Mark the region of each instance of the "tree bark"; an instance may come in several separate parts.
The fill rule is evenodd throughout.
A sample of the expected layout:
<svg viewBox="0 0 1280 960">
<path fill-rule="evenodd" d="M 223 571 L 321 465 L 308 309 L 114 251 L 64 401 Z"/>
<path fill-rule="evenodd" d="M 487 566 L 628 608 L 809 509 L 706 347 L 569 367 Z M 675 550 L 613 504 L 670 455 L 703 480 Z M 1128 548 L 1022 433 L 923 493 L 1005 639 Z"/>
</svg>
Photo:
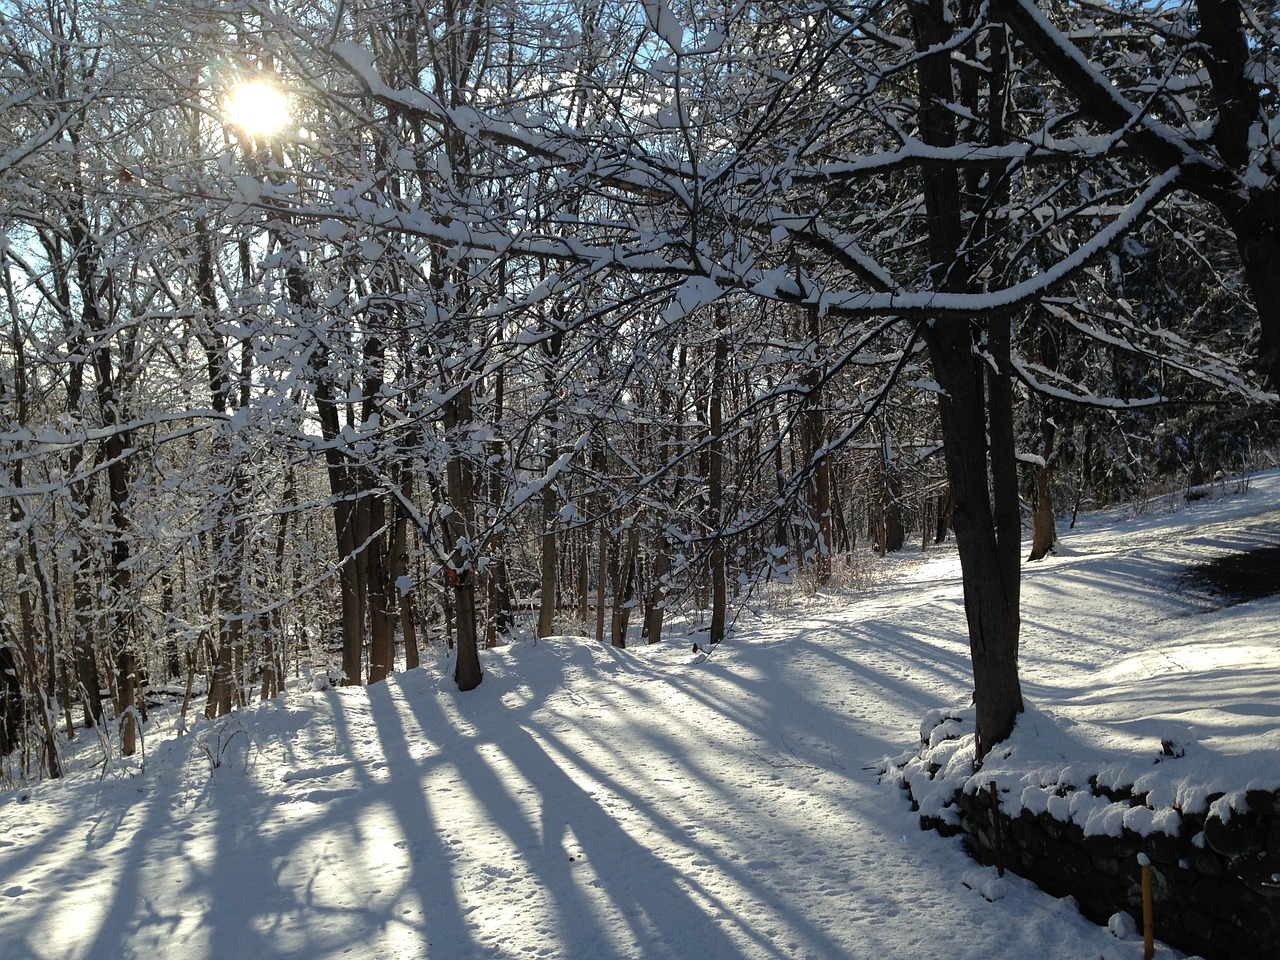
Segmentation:
<svg viewBox="0 0 1280 960">
<path fill-rule="evenodd" d="M 638 520 L 634 518 L 627 534 L 625 551 L 617 558 L 612 571 L 613 589 L 613 598 L 610 637 L 613 646 L 625 649 L 634 589 L 635 570 L 638 552 L 640 531 Z"/>
<path fill-rule="evenodd" d="M 978 761 L 1010 733 L 1023 706 L 1018 671 L 1020 524 L 1009 355 L 1010 323 L 1006 317 L 994 317 L 968 322 L 926 321 L 922 331 L 941 392 L 938 399 L 944 451 L 953 502 L 953 522 L 960 561 L 974 677 Z M 948 43 L 954 31 L 945 0 L 912 0 L 917 49 L 923 54 L 917 67 L 921 91 L 920 119 L 922 138 L 931 145 L 949 147 L 955 144 L 955 125 L 950 109 L 955 97 Z M 958 290 L 970 285 L 969 267 L 961 254 L 964 239 L 959 182 L 955 172 L 930 166 L 922 174 L 929 233 L 930 280 L 936 290 Z M 984 373 L 982 350 L 995 360 L 997 370 Z"/>
<path fill-rule="evenodd" d="M 605 634 L 605 621 L 606 617 L 609 547 L 608 526 L 603 516 L 595 521 L 598 527 L 597 572 L 595 616 L 595 641 L 602 644 Z"/>
<path fill-rule="evenodd" d="M 715 338 L 712 374 L 709 397 L 709 419 L 710 441 L 708 464 L 708 509 L 712 535 L 710 555 L 711 607 L 709 642 L 715 645 L 724 639 L 726 624 L 727 596 L 726 546 L 723 532 L 724 522 L 723 492 L 724 482 L 723 390 L 728 358 L 728 344 L 723 331 L 724 319 L 722 310 L 717 308 L 716 317 L 717 333 Z"/>
<path fill-rule="evenodd" d="M 558 526 L 558 494 L 555 479 L 546 483 L 541 494 L 540 595 L 537 634 L 539 638 L 551 636 L 555 629 L 559 559 Z M 544 350 L 547 367 L 544 373 L 544 385 L 550 410 L 547 420 L 546 454 L 543 458 L 548 474 L 558 458 L 559 419 L 555 402 L 551 398 L 556 388 L 554 380 L 556 362 L 559 357 L 562 335 L 556 334 L 547 339 Z"/>
<path fill-rule="evenodd" d="M 1032 510 L 1032 547 L 1028 558 L 1029 562 L 1043 559 L 1052 549 L 1056 542 L 1056 522 L 1052 488 L 1053 470 L 1052 466 L 1053 448 L 1056 431 L 1053 423 L 1047 416 L 1043 416 L 1041 423 L 1042 449 L 1042 464 L 1036 467 L 1034 482 L 1034 500 Z"/>
<path fill-rule="evenodd" d="M 446 468 L 449 512 L 444 521 L 452 554 L 446 573 L 453 591 L 456 637 L 455 681 L 462 692 L 474 689 L 482 682 L 483 675 L 479 659 L 479 643 L 475 597 L 474 551 L 470 541 L 474 520 L 476 485 L 474 468 L 467 455 L 465 433 L 472 420 L 472 387 L 468 384 L 459 388 L 454 397 L 445 404 L 443 425 L 451 446 L 450 457 Z"/>
<path fill-rule="evenodd" d="M 537 634 L 539 638 L 549 637 L 554 633 L 555 623 L 558 563 L 556 494 L 553 483 L 548 483 L 542 492 L 541 503 L 541 514 L 542 530 L 540 548 L 540 595 Z M 548 465 L 553 461 L 550 452 L 547 457 Z"/>
<path fill-rule="evenodd" d="M 394 632 L 398 614 L 396 590 L 388 561 L 389 538 L 386 534 L 386 502 L 383 494 L 371 493 L 367 500 L 369 511 L 371 532 L 367 563 L 370 636 L 368 683 L 382 682 L 393 671 L 395 651 Z"/>
<path fill-rule="evenodd" d="M 456 657 L 454 679 L 459 689 L 464 692 L 474 689 L 479 686 L 483 678 L 478 652 L 479 647 L 476 626 L 477 622 L 474 587 L 468 570 L 449 567 L 453 591 L 456 633 Z"/>
<path fill-rule="evenodd" d="M 109 635 L 115 662 L 115 706 L 120 730 L 122 755 L 130 756 L 136 751 L 136 725 L 137 675 L 132 647 L 133 617 L 132 613 L 129 533 L 129 489 L 127 457 L 131 447 L 131 436 L 124 426 L 123 405 L 117 389 L 106 318 L 98 295 L 103 285 L 100 268 L 100 251 L 92 231 L 80 180 L 72 183 L 77 206 L 68 218 L 68 233 L 75 250 L 75 261 L 81 298 L 81 316 L 94 341 L 88 358 L 95 374 L 95 391 L 101 423 L 106 436 L 103 442 L 109 500 L 108 601 Z M 78 153 L 79 136 L 72 135 L 73 150 Z"/>
<path fill-rule="evenodd" d="M 357 532 L 359 493 L 350 468 L 338 443 L 342 430 L 339 403 L 334 391 L 333 374 L 329 369 L 330 353 L 328 344 L 320 339 L 310 354 L 310 363 L 314 376 L 313 389 L 321 435 L 325 443 L 326 470 L 332 499 L 333 528 L 337 553 L 342 657 L 342 683 L 360 685 L 362 674 L 365 610 L 357 550 L 364 545 Z M 292 263 L 286 269 L 286 280 L 290 300 L 302 313 L 305 322 L 313 321 L 316 309 L 301 263 Z"/>
<path fill-rule="evenodd" d="M 822 388 L 824 371 L 818 359 L 821 347 L 822 326 L 818 308 L 812 307 L 806 310 L 809 340 L 812 346 L 813 356 L 802 378 L 805 391 L 804 405 L 800 417 L 801 433 L 807 469 L 811 472 L 812 480 L 807 486 L 811 497 L 809 512 L 813 525 L 810 538 L 813 554 L 813 570 L 816 583 L 820 586 L 828 584 L 832 573 L 831 553 L 833 548 L 830 461 L 821 452 L 826 439 L 826 426 L 822 403 Z"/>
<path fill-rule="evenodd" d="M 1233 225 L 1245 275 L 1259 320 L 1259 335 L 1256 364 L 1258 371 L 1272 390 L 1280 391 L 1280 220 L 1258 223 L 1237 222 Z"/>
<path fill-rule="evenodd" d="M 881 539 L 879 546 L 881 555 L 901 550 L 905 543 L 905 526 L 902 507 L 902 485 L 897 466 L 888 425 L 883 424 L 880 448 L 881 481 L 880 485 Z"/>
<path fill-rule="evenodd" d="M 420 652 L 411 591 L 408 587 L 409 577 L 409 514 L 398 498 L 391 503 L 393 518 L 390 537 L 388 578 L 398 600 L 399 616 L 405 653 L 405 666 L 407 670 L 417 669 L 420 664 Z M 392 482 L 398 484 L 402 496 L 409 501 L 413 495 L 413 485 L 412 472 L 400 463 L 395 469 Z"/>
<path fill-rule="evenodd" d="M 651 579 L 648 591 L 645 597 L 645 611 L 642 635 L 649 644 L 655 644 L 661 641 L 665 615 L 666 578 L 671 567 L 670 543 L 660 528 L 654 537 L 652 566 L 650 572 Z"/>
<path fill-rule="evenodd" d="M 1012 431 L 997 433 L 998 415 L 989 420 L 985 413 L 990 396 L 984 397 L 979 361 L 974 357 L 970 330 L 960 325 L 940 325 L 924 333 L 937 379 L 945 393 L 938 398 L 946 462 L 953 500 L 952 521 L 962 568 L 962 580 L 974 676 L 979 758 L 1008 736 L 1023 708 L 1018 670 L 1020 570 L 1020 537 L 1009 537 L 1008 512 L 1017 512 L 1016 489 L 1011 505 L 1006 491 L 994 507 L 988 493 L 989 467 L 994 472 L 999 458 L 1016 464 Z M 988 430 L 993 435 L 989 455 L 986 440 Z M 1005 516 L 998 525 L 997 514 Z"/>
<path fill-rule="evenodd" d="M 1047 465 L 1036 467 L 1034 485 L 1034 502 L 1032 510 L 1032 547 L 1027 559 L 1032 562 L 1042 559 L 1050 553 L 1056 542 L 1056 524 L 1054 506 L 1052 495 L 1052 468 Z"/>
</svg>

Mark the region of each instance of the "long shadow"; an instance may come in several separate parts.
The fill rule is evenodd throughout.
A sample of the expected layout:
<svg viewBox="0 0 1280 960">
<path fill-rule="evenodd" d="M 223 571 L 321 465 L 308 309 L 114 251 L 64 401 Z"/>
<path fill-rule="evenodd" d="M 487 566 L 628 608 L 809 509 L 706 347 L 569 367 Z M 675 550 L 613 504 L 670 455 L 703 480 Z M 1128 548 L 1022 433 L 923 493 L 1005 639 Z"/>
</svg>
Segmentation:
<svg viewBox="0 0 1280 960">
<path fill-rule="evenodd" d="M 616 955 L 627 946 L 616 941 L 600 911 L 604 910 L 630 927 L 635 943 L 645 943 L 646 956 L 697 956 L 732 958 L 744 956 L 681 885 L 681 873 L 637 842 L 613 817 L 605 813 L 591 794 L 548 754 L 523 725 L 528 722 L 527 711 L 495 713 L 480 709 L 466 712 L 478 735 L 454 744 L 456 765 L 468 780 L 473 794 L 501 833 L 535 855 L 526 862 L 530 882 L 553 902 L 557 930 L 545 932 L 558 938 L 558 957 L 586 960 Z M 479 753 L 479 746 L 500 748 L 501 754 L 537 792 L 534 811 L 522 807 L 493 769 L 492 762 Z M 417 697 L 406 700 L 425 730 L 449 723 L 433 697 Z M 664 926 L 684 934 L 693 929 L 706 931 L 696 950 L 686 941 L 666 944 L 661 937 Z M 530 704 L 540 703 L 548 690 L 535 691 Z M 532 835 L 538 838 L 533 845 L 518 842 Z M 613 789 L 617 786 L 602 776 L 598 779 Z M 597 884 L 605 896 L 589 893 Z"/>
<path fill-rule="evenodd" d="M 612 772 L 591 764 L 528 715 L 563 684 L 538 682 L 523 710 L 494 713 L 477 708 L 465 711 L 479 736 L 467 744 L 464 764 L 477 798 L 504 834 L 526 836 L 534 816 L 541 836 L 537 863 L 527 864 L 537 885 L 555 905 L 563 957 L 584 958 L 617 955 L 628 946 L 611 942 L 609 926 L 597 915 L 604 908 L 615 926 L 624 925 L 633 944 L 643 944 L 643 956 L 700 956 L 732 958 L 768 954 L 771 945 L 752 928 L 751 918 L 734 917 L 728 904 L 717 901 L 716 891 L 701 889 L 676 865 L 667 863 L 638 841 L 581 781 L 598 783 L 603 793 L 617 797 L 679 848 L 692 849 L 700 860 L 715 865 L 802 930 L 823 956 L 844 957 L 844 951 L 813 926 L 791 905 L 775 898 L 755 879 L 710 850 L 690 841 L 685 829 L 655 809 L 654 798 L 635 794 Z M 537 793 L 536 813 L 518 803 L 476 747 L 499 747 L 502 756 Z M 409 700 L 424 727 L 448 722 L 430 697 Z M 661 743 L 674 764 L 685 761 L 677 744 Z M 690 775 L 704 782 L 711 780 L 707 772 L 690 766 Z M 721 926 L 727 921 L 738 931 L 736 940 Z"/>
<path fill-rule="evenodd" d="M 199 914 L 186 937 L 193 941 L 189 950 L 214 957 L 239 956 L 265 959 L 303 956 L 298 947 L 306 905 L 292 886 L 281 882 L 282 869 L 298 854 L 299 847 L 312 832 L 343 822 L 337 810 L 315 820 L 294 823 L 280 808 L 280 797 L 261 788 L 255 765 L 263 760 L 259 747 L 237 715 L 218 726 L 211 750 L 207 741 L 205 751 L 211 767 L 200 794 L 191 801 L 190 817 L 169 824 L 169 835 L 160 844 L 159 870 L 152 883 L 175 882 L 165 874 L 181 864 L 190 872 L 181 892 L 185 911 Z M 277 729 L 273 731 L 285 744 L 298 731 Z M 208 848 L 190 848 L 187 842 L 203 838 L 210 841 Z M 157 947 L 166 947 L 164 938 L 155 938 Z M 188 834 L 183 828 L 199 826 L 200 830 Z M 167 945 L 183 953 L 175 941 Z"/>
<path fill-rule="evenodd" d="M 403 724 L 392 697 L 391 683 L 382 683 L 366 688 L 383 757 L 387 760 L 388 781 L 371 791 L 375 799 L 382 800 L 397 818 L 409 866 L 405 885 L 418 901 L 423 918 L 420 941 L 424 952 L 428 942 L 446 956 L 467 957 L 484 955 L 464 915 L 464 909 L 458 897 L 452 852 L 443 841 L 444 828 L 428 799 L 423 781 L 424 775 L 435 763 L 427 764 L 413 758 L 409 750 L 410 734 Z M 404 923 L 402 914 L 389 920 Z M 444 722 L 439 722 L 434 730 L 445 730 Z M 433 729 L 420 724 L 420 733 Z"/>
<path fill-rule="evenodd" d="M 897 739 L 875 739 L 869 731 L 831 704 L 830 695 L 841 683 L 834 676 L 847 678 L 855 675 L 836 653 L 819 641 L 794 641 L 785 651 L 788 659 L 814 652 L 835 662 L 816 676 L 827 684 L 818 692 L 807 687 L 802 678 L 813 673 L 799 669 L 790 675 L 802 679 L 783 681 L 776 674 L 747 678 L 727 670 L 718 670 L 711 676 L 707 664 L 691 664 L 686 678 L 673 671 L 663 679 L 692 700 L 714 705 L 721 700 L 705 689 L 710 684 L 732 683 L 740 693 L 723 697 L 724 702 L 766 704 L 767 708 L 745 713 L 740 709 L 723 715 L 727 724 L 736 724 L 742 739 L 776 743 L 781 731 L 796 730 L 796 715 L 807 715 L 818 729 L 804 732 L 808 739 L 800 754 L 777 765 L 763 757 L 743 756 L 744 764 L 768 765 L 776 770 L 792 766 L 815 771 L 823 767 L 828 778 L 836 780 L 829 791 L 842 799 L 836 820 L 852 815 L 872 825 L 872 833 L 880 836 L 897 828 L 907 805 L 875 804 L 869 810 L 857 801 L 859 793 L 876 790 L 873 773 L 862 773 L 862 781 L 833 763 L 829 768 L 820 748 L 824 744 L 839 744 L 843 752 L 856 742 L 877 759 L 887 751 L 898 752 L 903 742 Z M 741 865 L 718 860 L 715 865 L 725 876 L 751 887 L 758 899 L 802 929 L 813 931 L 812 903 L 801 917 L 785 896 L 776 896 L 769 891 L 774 878 L 755 877 Z M 712 771 L 699 769 L 680 744 L 653 732 L 647 732 L 658 752 L 684 767 L 690 779 L 711 786 L 717 779 Z M 763 862 L 764 869 L 775 873 L 800 856 L 813 839 L 802 835 L 810 825 L 801 814 L 791 821 L 795 842 L 783 841 L 781 863 Z M 758 809 L 758 800 L 747 793 L 732 794 L 721 788 L 725 811 Z M 854 870 L 867 868 L 847 851 L 828 849 L 824 859 L 855 864 Z M 775 846 L 768 834 L 778 827 L 762 827 L 763 847 Z M 645 798 L 623 793 L 635 803 L 645 804 L 648 813 L 654 805 Z M 574 765 L 585 765 L 581 752 L 571 754 Z M 756 657 L 753 664 L 768 667 L 768 658 Z M 901 693 L 881 694 L 886 700 L 896 701 Z M 608 781 L 598 766 L 587 768 Z M 867 678 L 878 681 L 879 675 L 871 671 Z M 570 756 L 567 747 L 560 747 L 566 757 Z M 931 697 L 928 706 L 938 705 Z M 674 828 L 669 835 L 679 837 Z M 852 910 L 862 905 L 848 904 Z"/>
<path fill-rule="evenodd" d="M 181 915 L 157 915 L 151 907 L 147 867 L 156 855 L 156 850 L 168 844 L 174 832 L 174 819 L 170 803 L 179 772 L 191 758 L 191 741 L 184 740 L 167 746 L 170 754 L 162 768 L 165 773 L 146 786 L 147 800 L 128 806 L 125 816 L 143 808 L 143 823 L 131 828 L 120 852 L 111 857 L 109 869 L 114 872 L 116 882 L 105 885 L 99 877 L 94 886 L 101 897 L 105 887 L 111 903 L 103 913 L 83 955 L 88 960 L 111 960 L 130 955 L 139 937 L 164 936 L 182 923 Z M 124 828 L 122 816 L 99 836 L 100 823 L 88 834 L 86 851 L 96 849 L 102 854 Z"/>
<path fill-rule="evenodd" d="M 451 879 L 449 858 L 441 846 L 438 827 L 417 783 L 403 783 L 405 772 L 431 770 L 437 760 L 415 761 L 409 756 L 409 736 L 399 725 L 385 685 L 356 693 L 330 693 L 328 704 L 339 762 L 294 772 L 295 792 L 264 791 L 237 758 L 215 773 L 201 801 L 202 815 L 217 819 L 208 832 L 214 842 L 212 856 L 195 860 L 182 898 L 199 910 L 199 951 L 213 957 L 304 958 L 359 950 L 381 957 L 389 940 L 403 945 L 392 954 L 426 955 L 428 942 L 444 956 L 462 958 L 482 955 L 466 924 Z M 355 705 L 363 725 L 366 694 L 392 779 L 379 779 L 357 750 L 374 732 L 352 726 L 347 713 Z M 383 809 L 393 812 L 402 841 L 385 847 L 372 832 Z M 106 944 L 101 957 L 121 957 L 123 944 Z M 327 782 L 335 775 L 354 786 L 335 789 Z M 418 910 L 404 909 L 411 895 Z M 129 923 L 127 911 L 115 919 Z"/>
</svg>

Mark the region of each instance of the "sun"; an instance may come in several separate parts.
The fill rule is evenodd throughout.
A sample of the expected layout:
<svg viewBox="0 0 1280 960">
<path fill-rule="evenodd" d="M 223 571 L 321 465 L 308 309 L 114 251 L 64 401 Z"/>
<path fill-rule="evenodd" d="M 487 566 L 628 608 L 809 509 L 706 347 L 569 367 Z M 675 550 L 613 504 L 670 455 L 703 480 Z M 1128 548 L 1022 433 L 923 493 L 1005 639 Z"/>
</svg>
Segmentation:
<svg viewBox="0 0 1280 960">
<path fill-rule="evenodd" d="M 225 102 L 225 112 L 229 122 L 238 128 L 247 136 L 256 138 L 272 136 L 286 127 L 290 121 L 290 105 L 287 96 L 271 81 L 264 79 L 255 79 L 239 83 L 230 91 Z"/>
</svg>

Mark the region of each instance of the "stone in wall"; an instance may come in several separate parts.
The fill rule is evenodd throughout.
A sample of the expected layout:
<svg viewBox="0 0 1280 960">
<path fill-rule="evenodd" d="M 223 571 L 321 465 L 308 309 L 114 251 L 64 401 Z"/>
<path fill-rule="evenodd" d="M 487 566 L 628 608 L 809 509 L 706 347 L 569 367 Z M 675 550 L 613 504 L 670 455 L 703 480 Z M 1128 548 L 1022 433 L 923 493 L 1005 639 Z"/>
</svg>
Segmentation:
<svg viewBox="0 0 1280 960">
<path fill-rule="evenodd" d="M 1023 809 L 1015 817 L 1001 811 L 996 815 L 1003 865 L 1055 896 L 1074 896 L 1083 914 L 1104 925 L 1119 910 L 1142 917 L 1141 878 L 1138 854 L 1145 854 L 1151 862 L 1156 936 L 1173 947 L 1214 960 L 1275 960 L 1280 950 L 1280 794 L 1251 790 L 1241 811 L 1213 802 L 1206 813 L 1180 813 L 1178 835 L 1154 831 L 1144 836 L 1125 827 L 1118 836 L 1085 835 L 1082 826 Z M 922 817 L 922 827 L 951 835 L 962 834 L 972 857 L 987 865 L 996 863 L 996 848 L 990 796 L 959 790 L 949 804 L 958 816 L 958 824 L 936 817 Z M 1125 798 L 1136 810 L 1144 800 L 1143 796 Z M 904 777 L 902 784 L 910 792 L 913 785 Z M 1108 792 L 1107 799 L 1115 803 L 1119 796 Z"/>
</svg>

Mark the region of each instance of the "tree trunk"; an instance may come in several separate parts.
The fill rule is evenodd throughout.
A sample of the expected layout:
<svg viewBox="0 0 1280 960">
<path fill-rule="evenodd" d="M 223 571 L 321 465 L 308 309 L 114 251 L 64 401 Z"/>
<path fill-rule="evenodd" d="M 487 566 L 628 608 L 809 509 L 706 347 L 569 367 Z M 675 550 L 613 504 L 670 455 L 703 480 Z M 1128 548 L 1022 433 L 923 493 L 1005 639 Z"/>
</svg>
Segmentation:
<svg viewBox="0 0 1280 960">
<path fill-rule="evenodd" d="M 542 530 L 540 548 L 540 595 L 537 634 L 539 638 L 551 636 L 555 628 L 558 558 L 557 528 L 558 522 L 557 502 L 558 498 L 554 481 L 550 481 L 543 487 L 541 499 L 541 518 Z M 548 447 L 544 462 L 548 472 L 557 459 L 555 442 L 556 423 L 553 417 L 548 427 L 549 436 Z"/>
<path fill-rule="evenodd" d="M 24 719 L 24 705 L 17 652 L 4 635 L 0 633 L 0 758 L 8 755 L 19 746 L 19 735 Z"/>
<path fill-rule="evenodd" d="M 945 542 L 952 520 L 952 501 L 949 489 L 937 497 L 936 508 L 936 526 L 934 536 L 934 544 L 941 544 Z"/>
<path fill-rule="evenodd" d="M 603 516 L 595 521 L 598 527 L 597 582 L 596 586 L 595 627 L 595 641 L 602 644 L 605 634 L 606 598 L 608 574 L 608 558 L 609 554 L 608 527 Z"/>
<path fill-rule="evenodd" d="M 723 497 L 724 477 L 723 390 L 728 357 L 728 344 L 723 332 L 724 322 L 723 310 L 717 307 L 716 316 L 717 334 L 714 343 L 714 353 L 709 405 L 710 448 L 708 461 L 709 521 L 712 531 L 710 555 L 711 611 L 709 642 L 715 645 L 724 639 L 727 607 L 726 584 L 727 579 Z"/>
<path fill-rule="evenodd" d="M 880 507 L 883 520 L 881 532 L 883 538 L 880 551 L 882 556 L 886 553 L 900 551 L 905 543 L 905 527 L 902 508 L 901 481 L 893 452 L 889 431 L 886 424 L 883 429 L 880 453 L 881 481 L 880 487 L 881 501 Z"/>
<path fill-rule="evenodd" d="M 491 558 L 488 573 L 488 606 L 490 614 L 486 627 L 486 647 L 496 647 L 498 635 L 506 637 L 511 633 L 515 621 L 513 600 L 506 560 L 500 556 Z"/>
<path fill-rule="evenodd" d="M 73 625 L 73 653 L 76 679 L 83 699 L 85 727 L 98 727 L 103 720 L 102 683 L 96 655 L 95 627 L 96 619 L 92 606 L 95 594 L 86 568 L 87 552 L 79 541 L 72 553 L 73 575 L 72 595 L 74 608 Z"/>
<path fill-rule="evenodd" d="M 645 601 L 645 617 L 643 629 L 643 636 L 649 644 L 660 643 L 665 616 L 666 577 L 671 567 L 670 545 L 663 532 L 659 530 L 654 539 L 654 554 L 651 573 L 652 580 Z"/>
<path fill-rule="evenodd" d="M 366 501 L 369 509 L 370 541 L 367 551 L 368 605 L 370 628 L 370 643 L 368 673 L 368 683 L 382 682 L 393 671 L 395 651 L 394 633 L 398 612 L 395 587 L 388 562 L 388 538 L 385 528 L 386 503 L 383 494 L 370 492 Z"/>
<path fill-rule="evenodd" d="M 460 690 L 468 691 L 477 687 L 483 678 L 479 657 L 479 642 L 475 596 L 475 557 L 470 537 L 474 523 L 476 484 L 473 465 L 468 458 L 463 435 L 472 421 L 472 387 L 468 384 L 459 388 L 455 396 L 445 404 L 443 426 L 453 448 L 447 466 L 448 502 L 450 510 L 444 521 L 452 554 L 447 573 L 453 592 L 457 650 L 455 666 L 455 680 Z"/>
<path fill-rule="evenodd" d="M 578 621 L 585 632 L 587 626 L 591 595 L 590 584 L 590 565 L 589 550 L 591 526 L 581 527 L 575 538 L 577 546 L 576 555 L 576 568 Z"/>
<path fill-rule="evenodd" d="M 420 664 L 420 653 L 411 592 L 409 588 L 409 514 L 398 498 L 391 503 L 393 519 L 390 537 L 388 579 L 397 597 L 401 629 L 405 653 L 405 666 L 407 670 L 417 669 Z M 406 500 L 411 500 L 413 493 L 412 472 L 399 465 L 396 470 L 393 481 L 399 485 L 401 494 Z"/>
<path fill-rule="evenodd" d="M 322 438 L 325 442 L 326 467 L 333 504 L 333 527 L 337 551 L 343 684 L 360 684 L 362 675 L 364 628 L 364 601 L 357 550 L 364 544 L 357 534 L 359 494 L 351 469 L 337 443 L 343 431 L 332 372 L 329 368 L 330 352 L 327 344 L 320 340 L 309 356 L 314 377 L 313 390 Z M 289 299 L 302 312 L 304 320 L 312 319 L 317 310 L 301 263 L 293 263 L 287 268 L 286 277 Z"/>
<path fill-rule="evenodd" d="M 634 519 L 628 531 L 625 552 L 617 559 L 613 573 L 613 598 L 611 628 L 611 642 L 614 647 L 625 648 L 631 607 L 634 596 L 634 586 L 635 572 L 639 543 L 640 529 L 637 521 Z"/>
<path fill-rule="evenodd" d="M 1037 467 L 1035 477 L 1035 494 L 1032 515 L 1033 540 L 1032 547 L 1027 559 L 1032 562 L 1042 559 L 1051 551 L 1056 542 L 1056 526 L 1055 513 L 1052 495 L 1052 468 L 1046 465 Z"/>
<path fill-rule="evenodd" d="M 1271 221 L 1254 226 L 1234 225 L 1238 247 L 1244 267 L 1245 278 L 1250 290 L 1259 321 L 1259 336 L 1256 366 L 1271 389 L 1280 391 L 1280 224 Z"/>
<path fill-rule="evenodd" d="M 941 430 L 953 505 L 953 521 L 960 560 L 974 676 L 974 700 L 977 716 L 977 760 L 1010 734 L 1023 705 L 1018 674 L 1020 519 L 1017 485 L 1017 463 L 1013 428 L 1009 319 L 994 316 L 980 321 L 926 321 L 922 331 L 942 393 L 938 395 Z M 920 120 L 922 139 L 933 146 L 949 147 L 955 144 L 955 124 L 949 109 L 955 98 L 948 45 L 954 29 L 945 0 L 912 0 L 917 50 L 923 54 L 917 67 L 921 93 Z M 955 171 L 926 166 L 922 174 L 929 235 L 930 280 L 936 290 L 958 290 L 970 285 L 969 267 L 960 252 L 966 235 L 962 225 L 959 183 Z M 978 348 L 995 358 L 998 370 L 985 375 Z M 998 139 L 999 123 L 992 121 L 993 138 Z"/>
<path fill-rule="evenodd" d="M 997 514 L 1009 514 L 1008 491 L 1000 490 L 1006 501 L 993 505 L 988 494 L 989 473 L 986 434 L 991 431 L 990 467 L 994 472 L 999 457 L 1015 464 L 1013 432 L 997 435 L 995 415 L 988 421 L 979 368 L 968 329 L 956 323 L 931 329 L 925 333 L 937 380 L 945 392 L 939 396 L 939 411 L 953 505 L 952 518 L 962 570 L 962 579 L 975 683 L 974 700 L 977 711 L 978 757 L 986 756 L 992 745 L 1008 737 L 1023 706 L 1018 673 L 1019 599 L 1019 537 L 1009 538 L 1007 516 L 998 533 Z M 1016 489 L 1011 506 L 1017 514 Z"/>
<path fill-rule="evenodd" d="M 62 775 L 56 738 L 56 721 L 52 707 L 53 685 L 44 683 L 40 652 L 48 658 L 48 675 L 52 680 L 57 636 L 49 584 L 42 571 L 33 530 L 28 524 L 27 511 L 18 492 L 23 488 L 23 453 L 20 449 L 3 451 L 12 455 L 9 466 L 8 488 L 14 492 L 10 499 L 9 529 L 19 540 L 15 553 L 14 586 L 18 595 L 20 625 L 25 664 L 23 675 L 22 694 L 39 708 L 39 723 L 44 742 L 43 770 L 51 779 Z M 10 342 L 13 358 L 13 397 L 5 397 L 4 383 L 0 382 L 0 402 L 11 401 L 11 408 L 16 414 L 16 426 L 26 429 L 29 424 L 28 375 L 24 336 L 19 327 L 19 308 L 6 262 L 0 257 L 0 270 L 4 271 L 4 286 L 12 324 Z M 37 637 L 38 628 L 32 587 L 38 583 L 45 613 L 45 628 L 43 641 Z"/>
<path fill-rule="evenodd" d="M 483 678 L 478 652 L 479 646 L 476 628 L 477 622 L 473 581 L 467 569 L 460 571 L 451 566 L 449 570 L 453 591 L 456 632 L 456 658 L 454 679 L 459 689 L 466 692 L 479 686 Z"/>
<path fill-rule="evenodd" d="M 801 379 L 806 392 L 800 419 L 801 436 L 805 460 L 805 469 L 809 471 L 812 479 L 806 486 L 810 497 L 808 511 L 812 524 L 810 535 L 815 581 L 820 586 L 829 583 L 832 571 L 831 554 L 833 546 L 831 498 L 831 477 L 829 460 L 821 453 L 826 439 L 826 426 L 822 403 L 822 387 L 824 371 L 818 360 L 821 346 L 821 319 L 817 307 L 805 310 L 808 323 L 808 335 L 812 345 L 813 359 Z"/>
<path fill-rule="evenodd" d="M 1039 561 L 1051 551 L 1056 542 L 1056 523 L 1052 489 L 1053 469 L 1051 465 L 1056 431 L 1053 421 L 1047 415 L 1041 417 L 1042 455 L 1043 463 L 1036 468 L 1032 517 L 1033 541 L 1028 561 Z"/>
<path fill-rule="evenodd" d="M 56 725 L 49 698 L 43 684 L 40 651 L 53 656 L 52 637 L 47 642 L 37 638 L 35 607 L 32 597 L 32 579 L 28 574 L 24 552 L 20 549 L 15 552 L 15 585 L 18 591 L 19 611 L 19 625 L 22 641 L 21 695 L 24 701 L 21 713 L 29 718 L 35 713 L 42 740 L 42 754 L 41 769 L 51 779 L 61 777 L 61 768 L 57 750 Z M 16 496 L 11 499 L 10 528 L 16 530 L 21 529 L 26 515 Z M 18 459 L 13 468 L 13 475 L 10 480 L 11 488 L 20 488 L 22 484 L 21 471 L 22 460 Z M 24 541 L 30 533 L 21 535 Z"/>
</svg>

